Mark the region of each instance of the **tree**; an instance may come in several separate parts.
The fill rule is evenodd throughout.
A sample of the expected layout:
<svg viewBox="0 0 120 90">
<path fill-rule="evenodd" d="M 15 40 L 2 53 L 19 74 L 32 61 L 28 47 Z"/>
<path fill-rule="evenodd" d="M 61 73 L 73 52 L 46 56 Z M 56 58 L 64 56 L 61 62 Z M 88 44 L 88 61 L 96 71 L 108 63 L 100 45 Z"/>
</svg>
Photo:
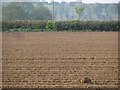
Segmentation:
<svg viewBox="0 0 120 90">
<path fill-rule="evenodd" d="M 24 8 L 24 12 L 27 14 L 24 16 L 26 20 L 31 20 L 33 16 L 33 14 L 34 2 L 17 2 L 19 6 L 23 7 Z"/>
<path fill-rule="evenodd" d="M 35 7 L 34 8 L 33 15 L 34 13 L 34 19 L 36 20 L 40 19 L 38 20 L 48 20 L 52 19 L 52 15 L 49 9 L 46 7 L 40 4 Z"/>
<path fill-rule="evenodd" d="M 21 6 L 18 6 L 18 4 L 14 2 L 15 3 L 10 3 L 2 7 L 2 16 L 3 20 L 17 20 L 15 19 L 19 20 L 23 20 L 26 14 L 24 10 Z"/>
<path fill-rule="evenodd" d="M 80 20 L 80 18 L 84 10 L 84 8 L 79 7 L 75 7 L 75 10 L 78 16 L 78 20 Z"/>
<path fill-rule="evenodd" d="M 49 9 L 40 3 L 36 3 L 28 2 L 30 3 L 26 2 L 12 2 L 10 3 L 4 4 L 2 7 L 2 12 L 3 10 L 2 14 L 3 18 L 2 16 L 3 20 L 45 20 L 52 19 L 52 15 Z"/>
</svg>

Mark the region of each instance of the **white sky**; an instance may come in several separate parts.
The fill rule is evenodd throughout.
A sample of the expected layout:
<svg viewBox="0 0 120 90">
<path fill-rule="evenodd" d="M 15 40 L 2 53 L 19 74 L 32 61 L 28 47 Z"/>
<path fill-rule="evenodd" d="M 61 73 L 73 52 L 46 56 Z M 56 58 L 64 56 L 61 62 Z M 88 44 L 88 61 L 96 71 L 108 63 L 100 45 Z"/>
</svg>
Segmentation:
<svg viewBox="0 0 120 90">
<path fill-rule="evenodd" d="M 118 3 L 120 0 L 54 0 L 56 2 L 62 2 L 63 1 L 68 2 L 73 1 L 71 2 L 76 1 L 82 1 L 84 3 Z M 28 2 L 33 1 L 31 2 L 42 1 L 40 0 L 0 0 L 0 1 L 5 2 Z M 52 2 L 53 0 L 46 0 L 44 1 Z"/>
<path fill-rule="evenodd" d="M 60 2 L 64 1 L 68 2 L 73 1 L 82 1 L 84 3 L 99 3 L 97 2 L 102 3 L 118 3 L 120 0 L 54 0 L 55 1 Z M 53 0 L 46 0 L 47 1 L 49 2 Z"/>
</svg>

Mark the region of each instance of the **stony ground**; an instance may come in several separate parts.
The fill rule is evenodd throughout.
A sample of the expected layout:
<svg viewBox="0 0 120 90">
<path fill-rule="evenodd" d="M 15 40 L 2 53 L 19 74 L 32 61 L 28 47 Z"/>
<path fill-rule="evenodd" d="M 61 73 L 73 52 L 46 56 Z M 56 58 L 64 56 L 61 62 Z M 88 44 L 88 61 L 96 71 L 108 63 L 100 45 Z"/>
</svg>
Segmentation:
<svg viewBox="0 0 120 90">
<path fill-rule="evenodd" d="M 2 86 L 5 88 L 33 88 L 54 87 L 61 87 L 65 88 L 78 87 L 117 87 L 118 85 L 118 33 L 116 32 L 52 32 L 22 33 L 16 32 L 18 33 L 3 33 L 3 41 L 2 46 L 3 44 L 2 57 L 3 55 L 2 64 Z"/>
</svg>

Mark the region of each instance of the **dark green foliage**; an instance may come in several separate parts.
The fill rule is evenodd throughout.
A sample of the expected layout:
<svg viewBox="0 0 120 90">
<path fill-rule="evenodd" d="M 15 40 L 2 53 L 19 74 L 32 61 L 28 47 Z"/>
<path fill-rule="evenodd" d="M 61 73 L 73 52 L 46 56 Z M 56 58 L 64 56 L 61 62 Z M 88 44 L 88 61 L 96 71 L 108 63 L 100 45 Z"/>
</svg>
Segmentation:
<svg viewBox="0 0 120 90">
<path fill-rule="evenodd" d="M 77 20 L 71 21 L 51 21 L 53 20 L 49 21 L 32 21 L 28 20 L 30 21 L 3 21 L 2 24 L 2 28 L 3 32 L 6 31 L 21 31 L 30 32 L 34 31 L 32 32 L 45 31 L 118 31 L 118 26 L 120 22 L 116 21 L 81 21 Z"/>
<path fill-rule="evenodd" d="M 56 27 L 57 31 L 70 30 L 70 26 L 68 21 L 60 21 L 56 22 L 56 26 L 57 28 Z"/>
<path fill-rule="evenodd" d="M 52 15 L 50 10 L 47 7 L 40 3 L 25 2 L 13 2 L 9 3 L 3 3 L 2 8 L 2 19 L 5 20 L 50 20 L 52 19 Z"/>
</svg>

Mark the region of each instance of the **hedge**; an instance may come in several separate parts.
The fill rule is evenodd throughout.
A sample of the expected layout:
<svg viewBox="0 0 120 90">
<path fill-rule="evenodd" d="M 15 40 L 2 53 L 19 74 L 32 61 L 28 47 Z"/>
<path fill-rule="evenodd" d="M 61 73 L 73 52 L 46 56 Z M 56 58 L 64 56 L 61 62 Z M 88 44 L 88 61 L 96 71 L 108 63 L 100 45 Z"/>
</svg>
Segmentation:
<svg viewBox="0 0 120 90">
<path fill-rule="evenodd" d="M 2 21 L 2 28 L 3 32 L 6 31 L 31 31 L 31 32 L 34 31 L 32 32 L 37 31 L 70 31 L 68 30 L 73 31 L 120 31 L 118 30 L 119 24 L 119 22 L 117 21 L 81 21 L 77 20 L 69 21 L 32 21 L 28 20 L 30 21 Z"/>
</svg>

